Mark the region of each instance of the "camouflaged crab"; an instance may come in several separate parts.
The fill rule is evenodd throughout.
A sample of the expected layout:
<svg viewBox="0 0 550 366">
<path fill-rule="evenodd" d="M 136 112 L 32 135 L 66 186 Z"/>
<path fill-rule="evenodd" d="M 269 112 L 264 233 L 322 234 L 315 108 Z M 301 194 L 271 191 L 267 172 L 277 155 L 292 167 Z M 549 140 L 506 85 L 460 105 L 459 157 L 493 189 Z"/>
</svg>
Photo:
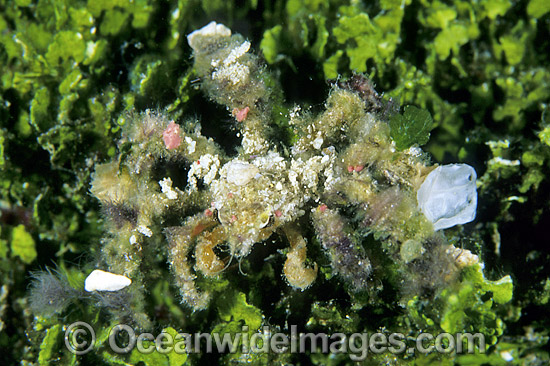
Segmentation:
<svg viewBox="0 0 550 366">
<path fill-rule="evenodd" d="M 220 276 L 231 258 L 242 259 L 249 254 L 254 244 L 265 241 L 277 230 L 286 237 L 290 245 L 284 267 L 285 276 L 291 286 L 304 290 L 317 278 L 317 263 L 306 264 L 306 241 L 297 222 L 309 218 L 322 246 L 329 256 L 334 270 L 354 290 L 365 289 L 371 271 L 371 264 L 357 236 L 352 235 L 351 223 L 339 213 L 344 207 L 355 212 L 354 228 L 364 235 L 373 232 L 386 243 L 386 250 L 398 260 L 410 261 L 422 255 L 422 242 L 433 233 L 433 226 L 418 208 L 415 195 L 424 179 L 433 170 L 419 147 L 397 151 L 390 136 L 383 103 L 366 78 L 357 76 L 346 82 L 334 83 L 323 112 L 316 116 L 295 106 L 284 115 L 272 108 L 280 101 L 276 82 L 257 56 L 250 52 L 250 43 L 224 26 L 213 22 L 188 36 L 188 42 L 194 52 L 195 70 L 201 81 L 201 87 L 211 99 L 225 106 L 233 117 L 242 141 L 236 156 L 229 157 L 214 141 L 203 136 L 198 122 L 189 122 L 181 126 L 159 114 L 147 112 L 128 125 L 121 143 L 121 154 L 116 162 L 100 165 L 95 172 L 92 193 L 100 199 L 112 220 L 111 236 L 106 238 L 103 249 L 110 272 L 122 273 L 138 283 L 144 279 L 139 267 L 147 241 L 167 239 L 169 263 L 184 302 L 196 310 L 207 307 L 211 294 L 196 285 L 197 271 L 206 276 Z M 229 256 L 222 261 L 213 250 L 221 244 L 228 246 Z M 173 186 L 177 176 L 185 175 L 185 187 Z M 167 176 L 157 177 L 159 164 Z M 186 173 L 181 170 L 182 163 L 188 167 Z M 283 135 L 291 135 L 290 143 Z"/>
</svg>

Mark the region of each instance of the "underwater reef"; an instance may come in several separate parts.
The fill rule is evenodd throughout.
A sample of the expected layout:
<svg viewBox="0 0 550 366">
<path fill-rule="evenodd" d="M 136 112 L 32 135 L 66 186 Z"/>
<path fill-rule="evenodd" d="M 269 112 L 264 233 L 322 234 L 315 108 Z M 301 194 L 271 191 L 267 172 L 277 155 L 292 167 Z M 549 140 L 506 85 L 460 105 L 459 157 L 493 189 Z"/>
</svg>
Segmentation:
<svg viewBox="0 0 550 366">
<path fill-rule="evenodd" d="M 550 99 L 550 7 L 545 0 L 413 1 L 215 1 L 15 1 L 0 4 L 0 98 L 0 350 L 7 365 L 157 365 L 240 364 L 265 365 L 548 365 L 550 277 L 547 227 L 550 222 L 550 123 L 547 110 Z M 279 335 L 325 334 L 331 341 L 328 351 L 312 337 L 303 351 L 273 340 Z M 232 351 L 201 352 L 209 337 L 236 340 Z M 110 336 L 123 324 L 146 338 L 136 349 L 124 335 Z M 168 349 L 162 340 L 200 333 L 205 338 Z M 96 332 L 93 341 L 70 331 L 80 321 Z M 70 346 L 90 347 L 80 355 Z M 471 333 L 478 342 L 458 337 Z M 448 337 L 425 339 L 444 332 Z"/>
</svg>

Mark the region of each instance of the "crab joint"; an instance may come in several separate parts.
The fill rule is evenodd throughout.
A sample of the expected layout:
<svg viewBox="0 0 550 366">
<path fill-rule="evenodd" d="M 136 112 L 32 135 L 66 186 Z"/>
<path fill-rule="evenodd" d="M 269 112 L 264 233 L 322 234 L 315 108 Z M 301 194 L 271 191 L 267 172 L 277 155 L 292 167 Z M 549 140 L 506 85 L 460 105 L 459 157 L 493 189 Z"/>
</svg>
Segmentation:
<svg viewBox="0 0 550 366">
<path fill-rule="evenodd" d="M 224 269 L 225 265 L 217 256 L 212 249 L 220 243 L 224 231 L 223 227 L 219 226 L 210 232 L 198 238 L 196 250 L 196 266 L 201 272 L 207 276 L 215 276 Z"/>
</svg>

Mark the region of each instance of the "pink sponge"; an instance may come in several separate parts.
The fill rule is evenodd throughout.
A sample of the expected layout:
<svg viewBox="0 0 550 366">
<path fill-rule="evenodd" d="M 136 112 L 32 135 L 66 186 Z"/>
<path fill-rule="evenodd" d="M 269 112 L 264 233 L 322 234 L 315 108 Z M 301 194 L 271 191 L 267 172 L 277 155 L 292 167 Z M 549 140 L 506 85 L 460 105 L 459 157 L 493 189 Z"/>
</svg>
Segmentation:
<svg viewBox="0 0 550 366">
<path fill-rule="evenodd" d="M 181 143 L 182 140 L 179 134 L 180 132 L 180 128 L 173 120 L 163 132 L 163 138 L 166 148 L 170 150 L 170 149 L 174 149 L 178 147 Z"/>
</svg>

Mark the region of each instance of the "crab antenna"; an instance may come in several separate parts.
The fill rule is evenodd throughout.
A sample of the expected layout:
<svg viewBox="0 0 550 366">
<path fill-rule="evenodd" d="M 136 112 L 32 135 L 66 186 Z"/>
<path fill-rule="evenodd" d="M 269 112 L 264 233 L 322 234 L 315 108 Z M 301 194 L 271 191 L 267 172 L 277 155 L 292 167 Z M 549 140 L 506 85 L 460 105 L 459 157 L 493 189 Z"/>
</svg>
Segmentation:
<svg viewBox="0 0 550 366">
<path fill-rule="evenodd" d="M 241 265 L 243 257 L 240 257 L 238 262 L 239 264 L 239 273 L 240 271 L 241 275 L 246 276 L 248 275 L 242 271 Z"/>
<path fill-rule="evenodd" d="M 232 255 L 231 253 L 230 259 L 226 265 L 225 265 L 223 269 L 222 269 L 217 272 L 214 273 L 217 274 L 218 274 L 226 270 L 231 264 L 234 257 L 233 253 Z"/>
</svg>

